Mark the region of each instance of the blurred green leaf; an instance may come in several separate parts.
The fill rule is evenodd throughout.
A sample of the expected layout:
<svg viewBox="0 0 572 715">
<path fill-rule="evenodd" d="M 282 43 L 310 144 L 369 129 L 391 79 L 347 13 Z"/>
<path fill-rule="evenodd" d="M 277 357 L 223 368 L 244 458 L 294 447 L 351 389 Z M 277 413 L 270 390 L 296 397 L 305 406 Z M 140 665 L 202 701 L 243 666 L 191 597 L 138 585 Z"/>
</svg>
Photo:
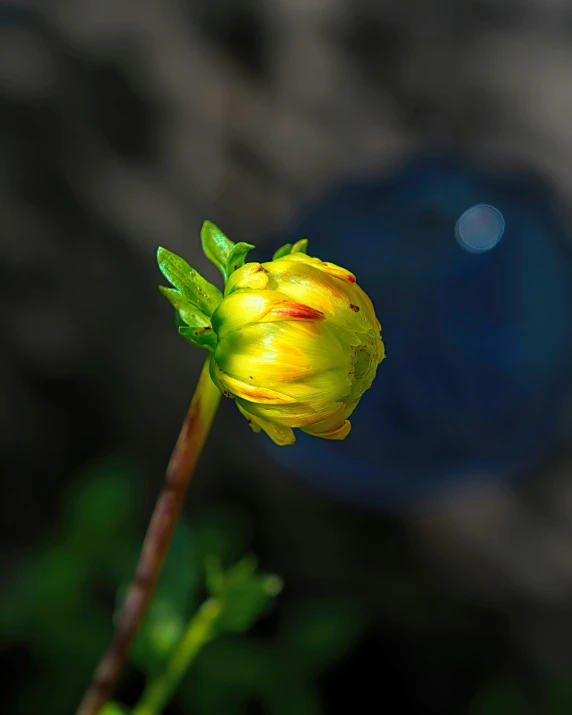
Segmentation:
<svg viewBox="0 0 572 715">
<path fill-rule="evenodd" d="M 249 699 L 260 695 L 264 684 L 271 673 L 272 663 L 268 656 L 268 648 L 263 644 L 251 641 L 235 635 L 224 635 L 207 644 L 193 666 L 191 677 L 186 680 L 180 698 L 188 702 L 191 712 L 199 714 L 208 713 L 224 713 L 230 715 L 237 710 L 239 705 Z M 201 683 L 200 687 L 196 687 L 196 683 Z"/>
<path fill-rule="evenodd" d="M 132 526 L 139 502 L 136 486 L 136 478 L 139 476 L 131 464 L 111 461 L 105 461 L 90 467 L 78 480 L 69 493 L 63 509 L 69 532 L 86 537 L 84 547 L 95 547 L 99 552 L 103 539 L 106 548 L 118 530 L 125 531 L 126 527 Z"/>
<path fill-rule="evenodd" d="M 309 683 L 289 678 L 287 673 L 283 672 L 279 681 L 267 684 L 264 700 L 268 707 L 270 712 L 276 715 L 321 715 L 323 711 L 319 696 L 314 687 Z"/>
<path fill-rule="evenodd" d="M 191 531 L 185 520 L 181 519 L 176 528 L 171 546 L 152 601 L 145 619 L 134 642 L 131 654 L 132 661 L 148 674 L 153 674 L 163 665 L 184 631 L 190 612 L 195 604 L 201 577 L 201 572 L 196 560 L 196 554 Z M 118 592 L 118 610 L 121 608 L 128 588 L 128 583 Z"/>
<path fill-rule="evenodd" d="M 256 573 L 257 563 L 254 557 L 246 557 L 229 570 L 222 571 L 219 560 L 215 557 L 208 557 L 205 563 L 206 571 L 207 588 L 213 597 L 218 598 L 221 602 L 222 610 L 217 622 L 217 632 L 228 632 L 241 633 L 246 631 L 269 609 L 273 598 L 282 590 L 282 581 L 276 576 Z"/>
<path fill-rule="evenodd" d="M 250 243 L 240 242 L 235 244 L 228 257 L 226 265 L 226 275 L 225 280 L 235 271 L 242 267 L 244 265 L 247 254 L 256 247 Z"/>
<path fill-rule="evenodd" d="M 485 684 L 477 693 L 470 705 L 468 711 L 468 715 L 527 715 L 530 711 L 526 696 L 521 685 L 515 681 L 498 681 Z"/>
<path fill-rule="evenodd" d="M 228 260 L 235 246 L 234 242 L 227 238 L 223 232 L 215 225 L 209 221 L 204 221 L 201 231 L 201 240 L 203 250 L 206 256 L 221 272 L 226 282 L 228 276 L 227 271 Z"/>
<path fill-rule="evenodd" d="M 101 710 L 99 715 L 128 715 L 128 710 L 122 706 L 114 702 L 110 702 L 105 704 Z"/>
<path fill-rule="evenodd" d="M 217 340 L 216 335 L 210 325 L 202 328 L 197 328 L 188 326 L 180 327 L 178 329 L 179 334 L 189 342 L 196 346 L 208 349 L 212 351 L 216 348 Z"/>
<path fill-rule="evenodd" d="M 178 290 L 183 298 L 209 318 L 222 300 L 222 294 L 218 288 L 205 279 L 182 258 L 164 248 L 159 247 L 157 254 L 158 265 L 165 278 Z"/>
<path fill-rule="evenodd" d="M 216 556 L 220 561 L 223 567 L 227 567 L 238 560 L 244 554 L 251 537 L 248 518 L 237 509 L 228 507 L 220 507 L 215 510 L 194 516 L 192 520 L 192 528 L 197 555 L 197 559 L 202 568 L 205 558 L 209 556 Z"/>
<path fill-rule="evenodd" d="M 301 604 L 286 617 L 281 627 L 280 644 L 288 650 L 297 654 L 296 659 L 299 668 L 312 671 L 324 669 L 353 649 L 364 631 L 365 621 L 358 607 L 349 601 L 337 599 L 323 599 Z"/>
<path fill-rule="evenodd" d="M 180 319 L 177 323 L 183 323 L 179 327 L 189 327 L 195 330 L 212 330 L 211 322 L 209 318 L 193 304 L 184 298 L 178 290 L 159 286 L 160 292 L 172 305 Z"/>
</svg>

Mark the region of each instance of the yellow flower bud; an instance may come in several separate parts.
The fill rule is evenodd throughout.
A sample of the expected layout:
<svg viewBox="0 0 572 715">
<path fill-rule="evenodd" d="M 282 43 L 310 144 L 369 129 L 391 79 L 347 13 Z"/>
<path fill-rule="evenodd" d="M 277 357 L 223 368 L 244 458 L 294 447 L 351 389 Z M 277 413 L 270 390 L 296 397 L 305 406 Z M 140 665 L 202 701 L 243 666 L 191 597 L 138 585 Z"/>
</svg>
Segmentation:
<svg viewBox="0 0 572 715">
<path fill-rule="evenodd" d="M 211 357 L 210 370 L 212 379 L 226 396 L 234 398 L 239 409 L 255 431 L 264 430 L 277 444 L 284 445 L 295 442 L 293 427 L 326 439 L 344 439 L 350 431 L 349 417 L 375 377 L 377 368 L 385 356 L 380 326 L 369 298 L 357 284 L 354 275 L 342 267 L 313 258 L 298 250 L 266 263 L 247 263 L 229 275 L 223 299 L 212 315 L 212 328 L 216 336 L 216 344 Z"/>
</svg>

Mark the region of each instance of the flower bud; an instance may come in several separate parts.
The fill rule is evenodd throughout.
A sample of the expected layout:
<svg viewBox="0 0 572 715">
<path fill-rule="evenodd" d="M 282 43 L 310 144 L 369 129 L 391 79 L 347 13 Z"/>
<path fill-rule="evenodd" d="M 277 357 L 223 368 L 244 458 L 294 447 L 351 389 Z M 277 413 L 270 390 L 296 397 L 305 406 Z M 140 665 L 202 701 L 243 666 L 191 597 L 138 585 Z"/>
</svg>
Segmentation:
<svg viewBox="0 0 572 715">
<path fill-rule="evenodd" d="M 263 430 L 280 446 L 295 442 L 293 427 L 322 438 L 340 440 L 347 436 L 351 427 L 349 418 L 365 391 L 370 387 L 385 353 L 380 333 L 381 328 L 369 298 L 357 284 L 355 276 L 344 268 L 306 255 L 303 246 L 297 244 L 291 252 L 267 263 L 247 263 L 229 275 L 222 300 L 212 315 L 211 321 L 216 340 L 210 363 L 211 377 L 225 396 L 235 399 L 238 408 L 256 432 Z"/>
</svg>

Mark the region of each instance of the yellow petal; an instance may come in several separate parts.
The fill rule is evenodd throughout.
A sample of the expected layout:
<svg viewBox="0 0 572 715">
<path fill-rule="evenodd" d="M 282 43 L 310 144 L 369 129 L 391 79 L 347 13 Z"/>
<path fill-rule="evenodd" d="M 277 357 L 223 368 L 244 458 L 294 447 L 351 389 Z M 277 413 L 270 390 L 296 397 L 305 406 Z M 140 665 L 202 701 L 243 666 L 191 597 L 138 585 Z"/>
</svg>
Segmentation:
<svg viewBox="0 0 572 715">
<path fill-rule="evenodd" d="M 301 321 L 256 323 L 228 333 L 219 342 L 215 350 L 215 358 L 218 365 L 223 371 L 249 384 L 267 386 L 287 393 L 286 383 L 293 383 L 311 375 L 333 368 L 350 368 L 349 356 L 345 354 L 337 340 L 323 322 Z"/>
<path fill-rule="evenodd" d="M 268 281 L 267 269 L 260 263 L 253 262 L 246 264 L 232 274 L 226 283 L 224 295 L 227 296 L 237 289 L 244 288 L 259 290 L 263 290 L 266 288 Z"/>
<path fill-rule="evenodd" d="M 346 420 L 337 426 L 326 430 L 321 431 L 314 426 L 303 429 L 303 431 L 313 436 L 331 440 L 342 440 L 347 437 L 351 430 L 351 424 L 349 420 Z"/>
<path fill-rule="evenodd" d="M 271 405 L 249 402 L 245 402 L 242 406 L 250 413 L 255 415 L 264 420 L 293 428 L 299 428 L 306 427 L 328 418 L 331 414 L 332 410 L 336 412 L 342 404 L 340 403 L 317 412 L 308 403 L 297 403 L 278 405 Z M 240 401 L 240 397 L 236 399 L 237 405 Z"/>
<path fill-rule="evenodd" d="M 341 279 L 330 271 L 324 270 L 324 264 L 319 262 L 320 266 L 300 259 L 292 260 L 297 256 L 304 256 L 304 254 L 293 254 L 267 264 L 269 275 L 268 287 L 281 292 L 294 301 L 309 305 L 323 312 L 339 324 L 351 329 L 366 332 L 377 330 L 375 313 L 370 299 L 358 285 L 348 280 Z"/>
<path fill-rule="evenodd" d="M 222 370 L 215 363 L 213 368 L 217 379 L 213 379 L 219 388 L 222 386 L 223 393 L 229 393 L 229 396 L 236 396 L 248 401 L 277 405 L 293 403 L 295 399 L 287 395 L 271 389 L 264 387 L 246 383 L 233 377 Z"/>
<path fill-rule="evenodd" d="M 265 420 L 249 412 L 237 401 L 237 406 L 242 415 L 246 418 L 253 431 L 258 432 L 262 430 L 279 446 L 285 446 L 295 443 L 296 439 L 293 430 L 289 427 Z"/>
</svg>

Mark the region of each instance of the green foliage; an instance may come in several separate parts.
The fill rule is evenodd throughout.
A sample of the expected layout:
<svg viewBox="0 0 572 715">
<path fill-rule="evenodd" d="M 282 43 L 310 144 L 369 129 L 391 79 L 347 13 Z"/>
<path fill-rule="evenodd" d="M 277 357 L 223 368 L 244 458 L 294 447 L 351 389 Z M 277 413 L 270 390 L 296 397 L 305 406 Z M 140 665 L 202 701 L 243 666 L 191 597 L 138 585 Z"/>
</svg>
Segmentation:
<svg viewBox="0 0 572 715">
<path fill-rule="evenodd" d="M 135 537 L 134 520 L 139 504 L 137 484 L 141 476 L 131 465 L 112 458 L 93 465 L 76 478 L 64 502 L 63 517 L 59 530 L 23 557 L 19 569 L 11 574 L 0 595 L 0 628 L 2 639 L 7 643 L 25 643 L 29 649 L 36 665 L 19 700 L 19 710 L 22 714 L 42 711 L 41 704 L 57 702 L 54 712 L 73 712 L 85 683 L 98 657 L 107 645 L 112 632 L 112 623 L 107 610 L 101 607 L 107 597 L 111 598 L 118 582 L 128 577 L 137 556 L 139 544 Z M 79 674 L 84 681 L 70 682 L 71 673 Z M 70 683 L 68 688 L 55 688 L 54 683 Z"/>
<path fill-rule="evenodd" d="M 204 221 L 201 231 L 201 240 L 203 251 L 206 256 L 221 272 L 225 281 L 227 280 L 227 264 L 235 245 L 219 228 L 209 221 Z"/>
<path fill-rule="evenodd" d="M 163 296 L 167 298 L 175 310 L 176 320 L 179 334 L 192 344 L 212 351 L 216 346 L 216 336 L 213 331 L 210 318 L 223 297 L 219 289 L 205 279 L 180 257 L 164 248 L 159 247 L 157 254 L 157 259 L 160 270 L 174 288 L 158 287 Z M 240 242 L 236 244 L 231 241 L 211 222 L 205 221 L 201 231 L 201 240 L 204 253 L 220 270 L 224 278 L 225 282 L 234 271 L 243 266 L 248 252 L 255 247 L 251 244 Z"/>
<path fill-rule="evenodd" d="M 114 702 L 105 704 L 100 713 L 100 715 L 128 715 L 128 711 L 122 706 Z"/>
<path fill-rule="evenodd" d="M 273 255 L 272 260 L 276 260 L 286 255 L 289 255 L 292 251 L 292 245 L 294 244 L 289 243 L 284 245 L 278 249 L 276 251 Z"/>
<path fill-rule="evenodd" d="M 179 293 L 184 301 L 192 306 L 209 318 L 222 300 L 222 294 L 220 290 L 201 276 L 198 272 L 191 268 L 185 260 L 164 248 L 159 247 L 157 254 L 157 259 L 159 267 L 164 276 Z"/>
<path fill-rule="evenodd" d="M 131 660 L 149 676 L 156 674 L 164 665 L 169 655 L 184 631 L 188 615 L 197 602 L 199 588 L 201 584 L 201 576 L 194 547 L 192 531 L 185 521 L 181 520 L 177 525 L 171 546 L 152 601 L 144 621 L 136 637 L 131 653 Z M 118 609 L 122 604 L 128 587 L 127 583 L 118 591 Z"/>
<path fill-rule="evenodd" d="M 197 346 L 206 348 L 212 351 L 216 346 L 216 336 L 212 328 L 209 323 L 209 326 L 203 327 L 193 327 L 189 326 L 179 327 L 178 330 L 179 334 L 192 344 Z"/>
<path fill-rule="evenodd" d="M 226 280 L 235 271 L 242 267 L 245 263 L 247 254 L 256 247 L 251 244 L 243 242 L 238 242 L 232 249 L 227 260 L 226 269 Z"/>
<path fill-rule="evenodd" d="M 280 641 L 283 648 L 293 656 L 296 654 L 297 667 L 309 673 L 320 673 L 341 658 L 354 647 L 362 634 L 365 626 L 364 619 L 356 605 L 346 600 L 330 598 L 313 600 L 298 605 L 282 622 L 280 632 Z"/>
<path fill-rule="evenodd" d="M 184 298 L 179 291 L 160 286 L 159 290 L 169 301 L 175 309 L 176 321 L 179 328 L 178 332 L 193 344 L 202 347 L 213 350 L 216 345 L 216 337 L 213 332 L 210 319 L 195 306 Z"/>
<path fill-rule="evenodd" d="M 349 652 L 362 634 L 365 624 L 355 604 L 344 600 L 324 598 L 295 608 L 281 619 L 278 635 L 273 639 L 244 639 L 235 634 L 224 634 L 205 646 L 191 669 L 189 678 L 183 685 L 180 698 L 195 715 L 216 715 L 223 712 L 227 715 L 240 715 L 245 702 L 258 701 L 266 712 L 275 715 L 320 715 L 322 710 L 314 683 L 316 676 Z M 239 568 L 252 573 L 252 562 Z M 220 581 L 215 570 L 214 588 L 220 588 Z M 242 577 L 235 574 L 230 580 L 240 582 Z M 239 610 L 240 596 L 232 609 Z M 200 689 L 193 686 L 200 681 Z"/>
<path fill-rule="evenodd" d="M 220 229 L 209 221 L 205 221 L 201 231 L 201 239 L 203 251 L 207 257 L 221 272 L 226 283 L 231 274 L 236 270 L 244 265 L 247 254 L 255 247 L 251 244 L 243 242 L 235 243 L 228 239 Z"/>
<path fill-rule="evenodd" d="M 220 562 L 216 556 L 209 556 L 205 564 L 206 570 L 207 588 L 212 597 L 218 600 L 221 605 L 221 611 L 216 623 L 217 632 L 243 633 L 250 629 L 259 618 L 264 615 L 270 606 L 272 598 L 276 596 L 282 588 L 282 582 L 278 577 L 257 574 L 257 560 L 253 557 L 246 557 L 227 571 L 222 570 Z"/>
<path fill-rule="evenodd" d="M 274 254 L 272 260 L 276 260 L 292 253 L 300 252 L 303 253 L 307 253 L 308 239 L 301 239 L 294 244 L 288 243 L 278 249 Z"/>
<path fill-rule="evenodd" d="M 189 624 L 203 612 L 200 605 L 205 597 L 218 608 L 210 629 L 201 634 L 200 650 L 176 696 L 183 710 L 201 715 L 240 715 L 248 701 L 257 700 L 267 715 L 321 714 L 313 683 L 315 675 L 352 648 L 362 623 L 352 605 L 322 600 L 280 616 L 277 637 L 260 639 L 246 634 L 267 613 L 281 587 L 280 578 L 259 572 L 254 557 L 241 558 L 248 548 L 251 536 L 247 517 L 235 509 L 219 507 L 180 521 L 151 606 L 134 644 L 130 660 L 151 682 L 161 674 L 188 632 Z M 26 556 L 0 594 L 0 635 L 6 645 L 25 643 L 35 663 L 18 698 L 18 715 L 35 715 L 49 702 L 51 713 L 73 712 L 96 662 L 108 644 L 114 627 L 109 608 L 120 583 L 119 598 L 123 597 L 139 556 L 146 515 L 140 498 L 142 474 L 130 464 L 111 457 L 92 465 L 77 476 L 63 500 L 60 528 Z M 106 705 L 105 715 L 127 715 L 128 709 L 116 702 Z M 65 682 L 66 688 L 53 686 Z"/>
</svg>

